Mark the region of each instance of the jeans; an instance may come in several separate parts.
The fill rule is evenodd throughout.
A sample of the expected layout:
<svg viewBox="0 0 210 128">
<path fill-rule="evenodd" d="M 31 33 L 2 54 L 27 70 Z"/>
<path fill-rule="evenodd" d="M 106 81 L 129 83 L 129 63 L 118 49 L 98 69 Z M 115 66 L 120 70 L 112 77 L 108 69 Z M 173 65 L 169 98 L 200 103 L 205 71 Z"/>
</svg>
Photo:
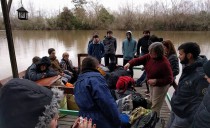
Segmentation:
<svg viewBox="0 0 210 128">
<path fill-rule="evenodd" d="M 171 114 L 168 122 L 166 128 L 192 128 L 192 126 L 190 122 L 187 118 L 181 118 L 176 115 L 172 110 L 171 113 Z"/>
<path fill-rule="evenodd" d="M 110 63 L 116 63 L 116 61 L 115 54 L 105 54 L 104 58 L 105 64 L 105 66 L 108 66 L 109 65 L 109 58 L 111 62 Z"/>
</svg>

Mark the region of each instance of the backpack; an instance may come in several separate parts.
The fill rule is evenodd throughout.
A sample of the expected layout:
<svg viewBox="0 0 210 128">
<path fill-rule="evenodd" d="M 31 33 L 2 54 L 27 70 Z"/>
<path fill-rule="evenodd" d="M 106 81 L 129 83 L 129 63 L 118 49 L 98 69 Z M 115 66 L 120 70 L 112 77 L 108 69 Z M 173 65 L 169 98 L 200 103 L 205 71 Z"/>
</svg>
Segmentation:
<svg viewBox="0 0 210 128">
<path fill-rule="evenodd" d="M 108 85 L 109 89 L 116 89 L 116 85 L 118 80 L 120 76 L 130 76 L 129 72 L 123 69 L 119 69 L 119 70 L 114 71 L 110 73 L 107 73 L 105 77 L 106 80 Z"/>
<path fill-rule="evenodd" d="M 116 99 L 119 99 L 131 94 L 132 95 L 133 109 L 134 109 L 141 106 L 141 107 L 146 108 L 148 108 L 148 104 L 146 99 L 139 93 L 138 93 L 134 90 L 129 89 L 127 90 L 123 93 L 118 93 L 117 89 L 116 91 L 115 89 L 115 95 Z"/>
<path fill-rule="evenodd" d="M 143 116 L 138 118 L 132 125 L 131 128 L 155 128 L 157 121 L 158 117 L 157 116 L 157 112 L 154 112 L 152 111 L 147 114 L 143 115 Z"/>
</svg>

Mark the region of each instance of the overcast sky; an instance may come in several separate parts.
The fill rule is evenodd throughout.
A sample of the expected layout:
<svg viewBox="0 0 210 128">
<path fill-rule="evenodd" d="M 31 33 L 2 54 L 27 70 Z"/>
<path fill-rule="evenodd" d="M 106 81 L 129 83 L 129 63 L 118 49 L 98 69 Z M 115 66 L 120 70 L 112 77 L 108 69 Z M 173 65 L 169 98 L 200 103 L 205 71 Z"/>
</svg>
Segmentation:
<svg viewBox="0 0 210 128">
<path fill-rule="evenodd" d="M 23 6 L 26 7 L 24 8 L 30 12 L 30 3 L 35 9 L 36 10 L 41 10 L 46 12 L 49 13 L 58 12 L 56 11 L 62 10 L 62 8 L 66 6 L 70 8 L 72 8 L 74 7 L 70 0 L 22 0 Z M 156 0 L 98 0 L 98 2 L 108 9 L 108 10 L 117 11 L 119 8 L 121 6 L 131 2 L 136 3 L 133 5 L 142 5 L 142 6 L 146 3 L 150 3 Z M 14 11 L 21 6 L 20 2 L 21 0 L 13 0 L 12 7 L 13 10 L 11 11 Z M 87 0 L 90 1 L 95 1 L 97 0 Z M 162 0 L 165 1 L 169 1 L 167 0 Z"/>
</svg>

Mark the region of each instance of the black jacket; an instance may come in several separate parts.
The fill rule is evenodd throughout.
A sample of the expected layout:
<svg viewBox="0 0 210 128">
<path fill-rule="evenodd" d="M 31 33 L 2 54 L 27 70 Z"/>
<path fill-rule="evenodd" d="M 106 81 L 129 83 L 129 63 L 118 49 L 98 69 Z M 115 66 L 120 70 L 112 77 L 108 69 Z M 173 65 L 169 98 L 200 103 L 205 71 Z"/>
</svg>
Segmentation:
<svg viewBox="0 0 210 128">
<path fill-rule="evenodd" d="M 141 52 L 145 54 L 149 53 L 148 49 L 150 44 L 149 43 L 150 36 L 145 36 L 143 37 L 138 40 L 137 49 L 137 54 L 139 57 L 140 53 L 140 46 L 141 48 Z"/>
<path fill-rule="evenodd" d="M 174 79 L 179 73 L 179 63 L 178 58 L 176 54 L 173 54 L 169 56 L 168 59 L 170 63 L 172 70 Z"/>
<path fill-rule="evenodd" d="M 210 86 L 209 86 L 205 95 L 195 115 L 193 123 L 193 128 L 209 128 L 210 126 Z M 204 92 L 205 94 L 205 91 Z"/>
<path fill-rule="evenodd" d="M 172 110 L 175 114 L 181 118 L 188 118 L 190 122 L 191 121 L 192 121 L 197 109 L 199 106 L 202 100 L 204 95 L 203 92 L 208 86 L 208 83 L 204 77 L 203 64 L 208 61 L 207 60 L 206 57 L 201 58 L 199 56 L 195 63 L 192 64 L 183 68 L 183 71 L 181 77 L 180 77 L 177 90 L 175 91 L 171 100 L 171 104 Z"/>
</svg>

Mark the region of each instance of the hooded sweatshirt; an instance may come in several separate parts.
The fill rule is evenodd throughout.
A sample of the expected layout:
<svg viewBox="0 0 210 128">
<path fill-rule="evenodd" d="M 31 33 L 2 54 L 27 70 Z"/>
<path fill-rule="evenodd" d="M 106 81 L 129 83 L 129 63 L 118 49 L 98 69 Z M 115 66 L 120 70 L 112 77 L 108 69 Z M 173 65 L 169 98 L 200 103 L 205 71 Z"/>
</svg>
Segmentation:
<svg viewBox="0 0 210 128">
<path fill-rule="evenodd" d="M 24 78 L 27 79 L 34 81 L 35 81 L 39 80 L 43 78 L 44 75 L 45 79 L 47 77 L 56 76 L 57 74 L 54 70 L 50 68 L 51 63 L 49 57 L 44 57 L 36 64 L 32 64 L 27 70 Z M 45 71 L 41 71 L 40 68 L 41 65 L 45 65 L 46 66 L 46 70 Z"/>
<path fill-rule="evenodd" d="M 136 46 L 137 44 L 136 39 L 135 41 L 132 37 L 132 33 L 129 31 L 125 34 L 129 34 L 130 32 L 130 39 L 125 39 L 123 42 L 122 47 L 123 59 L 125 60 L 129 60 L 133 59 L 136 52 Z"/>
</svg>

